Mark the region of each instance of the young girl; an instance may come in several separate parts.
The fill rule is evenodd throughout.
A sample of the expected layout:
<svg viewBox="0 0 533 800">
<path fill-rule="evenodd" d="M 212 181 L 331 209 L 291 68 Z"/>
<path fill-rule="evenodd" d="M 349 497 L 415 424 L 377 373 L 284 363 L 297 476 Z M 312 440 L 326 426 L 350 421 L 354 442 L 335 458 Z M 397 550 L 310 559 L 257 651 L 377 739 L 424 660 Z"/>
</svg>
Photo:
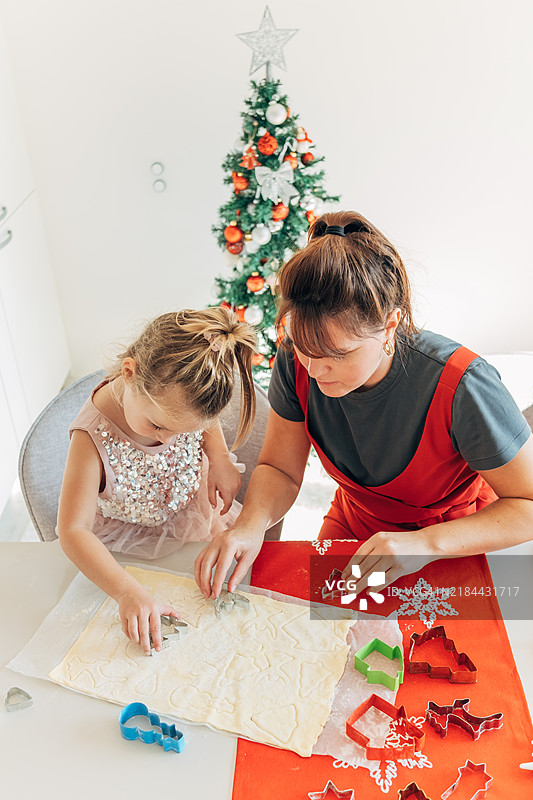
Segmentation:
<svg viewBox="0 0 533 800">
<path fill-rule="evenodd" d="M 271 410 L 263 447 L 247 490 L 241 514 L 232 530 L 217 535 L 198 557 L 195 569 L 197 582 L 206 596 L 218 594 L 234 557 L 238 563 L 228 580 L 230 591 L 241 580 L 261 548 L 264 530 L 281 518 L 296 499 L 311 444 L 315 447 L 323 465 L 339 486 L 318 538 L 364 540 L 342 576 L 349 577 L 352 565 L 360 568 L 360 591 L 371 571 L 385 572 L 385 585 L 435 559 L 489 552 L 530 540 L 533 535 L 533 441 L 530 428 L 492 366 L 445 336 L 414 328 L 408 277 L 398 252 L 377 228 L 356 212 L 340 212 L 319 217 L 310 229 L 309 243 L 283 266 L 279 274 L 280 303 L 278 320 L 289 319 L 288 336 L 277 354 L 269 390 Z"/>
<path fill-rule="evenodd" d="M 108 377 L 95 389 L 70 427 L 71 439 L 60 500 L 57 530 L 63 550 L 85 575 L 117 601 L 124 633 L 150 653 L 150 631 L 156 651 L 161 649 L 160 614 L 176 614 L 175 609 L 161 605 L 115 561 L 109 550 L 155 558 L 191 540 L 210 540 L 212 536 L 232 525 L 241 505 L 233 500 L 240 486 L 240 473 L 232 462 L 217 417 L 231 399 L 237 368 L 241 378 L 241 413 L 235 447 L 250 433 L 256 409 L 251 367 L 256 340 L 252 328 L 221 307 L 199 311 L 188 310 L 163 315 L 154 320 L 120 358 Z"/>
</svg>

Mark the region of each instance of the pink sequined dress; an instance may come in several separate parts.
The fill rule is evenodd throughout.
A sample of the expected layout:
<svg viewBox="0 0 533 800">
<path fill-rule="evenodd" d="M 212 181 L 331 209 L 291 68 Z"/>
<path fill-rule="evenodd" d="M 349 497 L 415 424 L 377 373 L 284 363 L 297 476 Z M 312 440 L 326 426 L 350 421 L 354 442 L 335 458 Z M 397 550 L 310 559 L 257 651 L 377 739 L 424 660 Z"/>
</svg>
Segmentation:
<svg viewBox="0 0 533 800">
<path fill-rule="evenodd" d="M 85 430 L 92 438 L 103 464 L 106 484 L 99 494 L 93 531 L 109 550 L 150 558 L 156 558 L 166 555 L 190 541 L 209 541 L 217 533 L 232 526 L 242 506 L 235 500 L 225 516 L 220 516 L 221 499 L 214 510 L 209 502 L 207 486 L 208 460 L 202 449 L 202 430 L 177 435 L 171 445 L 145 446 L 137 443 L 96 408 L 92 399 L 100 384 L 85 403 L 68 431 Z"/>
</svg>

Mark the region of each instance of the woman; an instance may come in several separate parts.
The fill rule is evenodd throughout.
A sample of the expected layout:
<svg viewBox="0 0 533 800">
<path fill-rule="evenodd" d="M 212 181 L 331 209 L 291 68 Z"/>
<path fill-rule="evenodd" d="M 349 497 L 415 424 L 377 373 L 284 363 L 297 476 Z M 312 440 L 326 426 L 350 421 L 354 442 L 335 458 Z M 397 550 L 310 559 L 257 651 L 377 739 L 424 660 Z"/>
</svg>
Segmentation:
<svg viewBox="0 0 533 800">
<path fill-rule="evenodd" d="M 320 538 L 365 540 L 342 575 L 348 577 L 352 564 L 358 563 L 362 575 L 357 588 L 363 590 L 370 571 L 385 572 L 385 586 L 435 559 L 471 555 L 518 544 L 533 538 L 533 442 L 529 426 L 500 380 L 497 371 L 466 348 L 440 335 L 415 329 L 412 318 L 409 282 L 401 258 L 382 233 L 358 213 L 341 212 L 322 216 L 310 229 L 309 243 L 279 271 L 280 300 L 278 320 L 288 319 L 288 334 L 276 357 L 269 393 L 272 408 L 260 459 L 251 479 L 241 513 L 233 528 L 217 536 L 200 554 L 195 565 L 197 583 L 206 596 L 217 596 L 234 557 L 238 563 L 228 580 L 230 590 L 243 578 L 261 548 L 265 530 L 283 517 L 298 495 L 311 444 L 315 447 L 326 470 L 340 485 L 319 534 Z"/>
</svg>

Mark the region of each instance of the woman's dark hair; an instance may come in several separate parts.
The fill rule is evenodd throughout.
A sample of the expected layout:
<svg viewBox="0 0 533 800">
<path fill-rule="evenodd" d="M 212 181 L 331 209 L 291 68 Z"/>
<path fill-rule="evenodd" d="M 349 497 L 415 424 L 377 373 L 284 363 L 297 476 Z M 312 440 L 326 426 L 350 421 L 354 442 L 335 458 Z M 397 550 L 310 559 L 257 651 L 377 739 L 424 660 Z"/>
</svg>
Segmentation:
<svg viewBox="0 0 533 800">
<path fill-rule="evenodd" d="M 408 339 L 417 331 L 412 318 L 410 284 L 404 265 L 397 251 L 381 232 L 357 212 L 347 211 L 321 215 L 311 226 L 307 245 L 293 256 L 280 270 L 278 275 L 280 296 L 278 306 L 277 325 L 282 328 L 288 319 L 288 336 L 283 345 L 290 348 L 293 342 L 301 352 L 311 357 L 332 356 L 341 354 L 331 341 L 326 323 L 333 320 L 352 336 L 363 338 L 385 328 L 388 316 L 396 308 L 401 310 L 398 332 Z M 332 225 L 336 233 L 325 232 Z"/>
</svg>

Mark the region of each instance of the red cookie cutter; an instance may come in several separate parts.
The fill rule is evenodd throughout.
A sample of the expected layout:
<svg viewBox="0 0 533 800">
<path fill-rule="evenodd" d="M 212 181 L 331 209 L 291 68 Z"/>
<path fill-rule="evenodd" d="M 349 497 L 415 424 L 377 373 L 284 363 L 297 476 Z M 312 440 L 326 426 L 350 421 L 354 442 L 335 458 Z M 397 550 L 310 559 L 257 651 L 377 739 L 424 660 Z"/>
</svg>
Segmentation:
<svg viewBox="0 0 533 800">
<path fill-rule="evenodd" d="M 408 668 L 410 674 L 428 674 L 430 678 L 444 678 L 453 683 L 475 683 L 477 679 L 477 668 L 466 653 L 459 653 L 453 640 L 446 637 L 444 626 L 436 626 L 435 628 L 426 630 L 423 634 L 413 633 L 410 638 L 409 663 Z M 454 671 L 449 667 L 432 665 L 425 661 L 412 661 L 414 648 L 420 646 L 429 641 L 437 638 L 442 639 L 445 650 L 451 652 L 458 665 L 466 667 L 466 671 L 462 670 Z"/>
<path fill-rule="evenodd" d="M 415 752 L 419 752 L 424 745 L 425 735 L 423 731 L 407 719 L 404 707 L 398 708 L 376 694 L 373 694 L 356 709 L 346 721 L 346 733 L 355 743 L 364 748 L 368 760 L 374 761 L 397 760 L 401 759 L 414 758 Z M 388 716 L 397 723 L 397 730 L 406 740 L 402 746 L 398 747 L 389 746 L 379 747 L 373 747 L 369 746 L 370 739 L 355 728 L 355 724 L 372 706 Z"/>
<path fill-rule="evenodd" d="M 493 777 L 491 776 L 485 771 L 486 763 L 476 764 L 467 759 L 467 760 L 464 766 L 458 768 L 459 776 L 457 779 L 441 796 L 442 800 L 447 800 L 457 788 L 465 772 L 479 773 L 483 777 L 485 778 L 485 785 L 474 793 L 470 800 L 480 800 L 486 797 L 486 793 L 491 787 L 493 783 Z"/>
<path fill-rule="evenodd" d="M 425 715 L 426 720 L 443 739 L 448 734 L 448 724 L 453 724 L 461 728 L 471 735 L 473 740 L 477 740 L 483 732 L 490 730 L 499 730 L 503 725 L 503 714 L 499 712 L 485 717 L 475 716 L 468 712 L 470 698 L 466 698 L 453 701 L 453 705 L 441 706 L 432 701 L 429 702 Z M 445 717 L 443 723 L 437 718 Z"/>
<path fill-rule="evenodd" d="M 412 782 L 402 790 L 398 790 L 398 800 L 430 800 L 427 796 L 418 786 L 415 782 Z"/>
</svg>

